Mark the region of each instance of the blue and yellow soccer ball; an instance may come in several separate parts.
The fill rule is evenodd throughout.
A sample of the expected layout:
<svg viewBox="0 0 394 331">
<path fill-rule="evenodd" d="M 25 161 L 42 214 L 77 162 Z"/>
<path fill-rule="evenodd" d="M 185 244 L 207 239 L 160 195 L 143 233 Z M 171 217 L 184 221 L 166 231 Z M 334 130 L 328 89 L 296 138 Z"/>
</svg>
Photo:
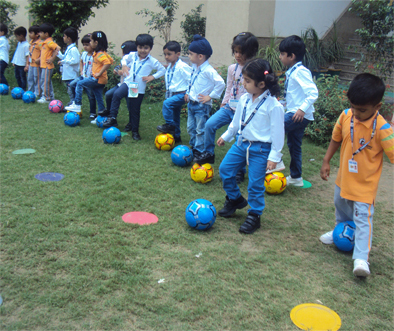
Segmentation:
<svg viewBox="0 0 394 331">
<path fill-rule="evenodd" d="M 167 151 L 171 150 L 174 146 L 175 144 L 175 140 L 173 136 L 171 134 L 167 133 L 160 133 L 162 134 L 158 134 L 155 139 L 155 145 L 157 149 Z"/>
<path fill-rule="evenodd" d="M 216 218 L 216 210 L 214 206 L 210 201 L 203 199 L 196 199 L 189 204 L 186 209 L 185 214 L 186 221 L 190 227 L 194 228 L 198 230 L 206 230 L 213 226 L 215 222 Z"/>
<path fill-rule="evenodd" d="M 21 99 L 24 93 L 24 90 L 23 89 L 19 87 L 16 87 L 12 89 L 11 94 L 12 98 L 15 99 Z"/>
<path fill-rule="evenodd" d="M 0 84 L 0 94 L 3 95 L 7 95 L 9 91 L 9 89 L 8 85 L 4 84 Z"/>
<path fill-rule="evenodd" d="M 347 252 L 347 251 L 351 251 L 354 247 L 355 234 L 356 228 L 354 221 L 344 221 L 346 222 L 341 222 L 337 224 L 333 232 L 333 240 L 335 245 L 339 250 Z"/>
<path fill-rule="evenodd" d="M 103 124 L 107 119 L 107 117 L 103 117 L 99 115 L 99 116 L 96 117 L 96 123 L 97 127 L 102 128 L 103 128 Z"/>
<path fill-rule="evenodd" d="M 286 188 L 287 182 L 286 177 L 280 172 L 273 172 L 273 173 L 266 174 L 264 183 L 266 190 L 267 193 L 275 195 L 281 194 Z"/>
<path fill-rule="evenodd" d="M 214 175 L 214 171 L 211 165 L 208 163 L 201 165 L 197 163 L 195 163 L 192 167 L 190 171 L 191 178 L 196 182 L 198 183 L 202 183 L 204 184 L 209 182 L 212 181 Z"/>
<path fill-rule="evenodd" d="M 74 127 L 78 125 L 80 122 L 80 118 L 78 114 L 74 112 L 67 112 L 64 116 L 64 123 L 68 126 Z"/>
<path fill-rule="evenodd" d="M 34 103 L 36 101 L 36 97 L 34 93 L 30 91 L 27 91 L 23 94 L 22 99 L 25 103 Z"/>
<path fill-rule="evenodd" d="M 179 145 L 172 150 L 171 155 L 171 159 L 174 164 L 181 167 L 185 167 L 191 163 L 193 159 L 193 155 L 192 150 L 188 147 L 184 145 Z"/>
<path fill-rule="evenodd" d="M 121 133 L 119 129 L 115 127 L 112 127 L 108 128 L 103 131 L 102 138 L 105 144 L 118 144 L 121 140 Z"/>
</svg>

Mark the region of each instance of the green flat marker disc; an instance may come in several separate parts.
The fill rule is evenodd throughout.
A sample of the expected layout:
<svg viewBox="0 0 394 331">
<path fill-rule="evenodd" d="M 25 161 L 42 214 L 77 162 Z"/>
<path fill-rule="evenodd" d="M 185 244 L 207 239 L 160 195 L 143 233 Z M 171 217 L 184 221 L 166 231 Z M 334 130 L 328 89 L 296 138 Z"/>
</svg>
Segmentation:
<svg viewBox="0 0 394 331">
<path fill-rule="evenodd" d="M 121 132 L 121 135 L 122 137 L 128 135 L 126 132 Z"/>
<path fill-rule="evenodd" d="M 16 150 L 11 153 L 13 154 L 31 154 L 37 152 L 33 149 L 19 149 L 21 150 Z"/>
<path fill-rule="evenodd" d="M 303 186 L 300 188 L 306 189 L 312 187 L 312 184 L 309 182 L 305 180 L 303 180 Z"/>
</svg>

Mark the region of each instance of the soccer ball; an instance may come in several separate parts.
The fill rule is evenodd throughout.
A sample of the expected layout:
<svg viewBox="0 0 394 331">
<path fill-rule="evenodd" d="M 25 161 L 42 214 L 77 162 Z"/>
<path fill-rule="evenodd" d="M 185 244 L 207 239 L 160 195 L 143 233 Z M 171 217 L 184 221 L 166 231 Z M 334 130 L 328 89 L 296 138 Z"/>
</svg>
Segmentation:
<svg viewBox="0 0 394 331">
<path fill-rule="evenodd" d="M 59 100 L 53 100 L 49 103 L 48 107 L 50 111 L 50 112 L 54 113 L 58 113 L 63 111 L 64 107 L 63 103 Z"/>
<path fill-rule="evenodd" d="M 3 95 L 7 95 L 9 91 L 9 89 L 8 85 L 4 84 L 0 84 L 0 94 Z"/>
<path fill-rule="evenodd" d="M 103 128 L 103 124 L 107 119 L 107 117 L 103 117 L 99 115 L 98 117 L 97 115 L 96 122 L 97 127 L 102 128 Z"/>
<path fill-rule="evenodd" d="M 25 103 L 34 103 L 36 99 L 36 97 L 34 93 L 30 91 L 27 91 L 23 94 L 22 99 Z"/>
<path fill-rule="evenodd" d="M 186 209 L 185 214 L 186 221 L 190 227 L 194 228 L 198 230 L 205 230 L 210 228 L 214 223 L 216 219 L 216 210 L 214 206 L 210 201 L 203 199 L 196 199 L 189 204 Z"/>
<path fill-rule="evenodd" d="M 23 89 L 19 87 L 14 87 L 16 88 L 12 89 L 11 94 L 12 98 L 15 99 L 21 99 L 24 93 L 24 90 Z"/>
<path fill-rule="evenodd" d="M 155 139 L 155 145 L 157 149 L 162 150 L 168 151 L 172 149 L 174 146 L 175 142 L 174 138 L 171 134 L 167 133 L 162 133 L 158 135 L 157 135 Z"/>
<path fill-rule="evenodd" d="M 121 140 L 121 133 L 119 129 L 115 127 L 111 127 L 104 130 L 102 136 L 104 143 L 109 144 L 118 144 Z"/>
<path fill-rule="evenodd" d="M 193 154 L 190 148 L 184 145 L 179 145 L 172 150 L 171 157 L 173 163 L 178 166 L 183 167 L 187 166 L 188 165 L 192 162 L 193 158 Z"/>
<path fill-rule="evenodd" d="M 270 194 L 277 195 L 281 193 L 285 190 L 287 184 L 286 177 L 280 172 L 274 172 L 266 175 L 264 183 L 266 190 L 266 192 Z"/>
<path fill-rule="evenodd" d="M 64 116 L 64 123 L 67 125 L 72 127 L 77 126 L 80 122 L 80 118 L 78 114 L 74 112 L 67 112 Z"/>
<path fill-rule="evenodd" d="M 344 221 L 346 222 L 341 222 L 337 224 L 333 232 L 333 241 L 337 248 L 343 251 L 350 251 L 353 249 L 354 245 L 355 234 L 356 228 L 355 223 L 352 221 Z"/>
<path fill-rule="evenodd" d="M 191 169 L 190 172 L 191 177 L 194 181 L 200 183 L 204 183 L 202 184 L 209 182 L 213 179 L 214 171 L 212 167 L 209 163 L 204 164 L 200 166 L 199 164 L 195 163 Z"/>
</svg>

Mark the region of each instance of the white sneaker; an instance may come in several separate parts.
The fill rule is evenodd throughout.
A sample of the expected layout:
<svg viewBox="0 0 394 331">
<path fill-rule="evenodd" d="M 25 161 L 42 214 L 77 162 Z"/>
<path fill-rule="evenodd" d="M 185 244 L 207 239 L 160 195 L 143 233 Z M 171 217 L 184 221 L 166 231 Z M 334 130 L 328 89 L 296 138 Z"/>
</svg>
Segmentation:
<svg viewBox="0 0 394 331">
<path fill-rule="evenodd" d="M 77 105 L 73 102 L 70 106 L 65 107 L 65 109 L 69 111 L 78 112 L 78 113 L 81 112 L 81 105 Z"/>
<path fill-rule="evenodd" d="M 49 103 L 49 100 L 48 102 L 44 96 L 41 97 L 41 98 L 37 100 L 37 103 L 41 103 L 41 104 L 45 103 Z"/>
<path fill-rule="evenodd" d="M 275 168 L 271 170 L 267 170 L 266 173 L 266 174 L 278 171 L 281 171 L 285 169 L 285 166 L 283 161 L 281 159 L 281 161 L 277 163 Z"/>
<path fill-rule="evenodd" d="M 288 176 L 286 177 L 287 183 L 287 185 L 291 185 L 299 187 L 302 187 L 304 185 L 303 182 L 303 178 L 301 177 L 296 179 L 291 177 L 292 176 Z"/>
<path fill-rule="evenodd" d="M 96 124 L 96 119 L 97 118 L 93 119 L 90 123 L 92 124 Z"/>
<path fill-rule="evenodd" d="M 353 273 L 355 276 L 362 277 L 366 277 L 370 275 L 369 264 L 367 261 L 360 259 L 355 259 L 354 262 L 354 266 Z"/>
<path fill-rule="evenodd" d="M 324 244 L 332 244 L 334 243 L 333 238 L 333 231 L 330 231 L 320 236 L 319 240 Z"/>
</svg>

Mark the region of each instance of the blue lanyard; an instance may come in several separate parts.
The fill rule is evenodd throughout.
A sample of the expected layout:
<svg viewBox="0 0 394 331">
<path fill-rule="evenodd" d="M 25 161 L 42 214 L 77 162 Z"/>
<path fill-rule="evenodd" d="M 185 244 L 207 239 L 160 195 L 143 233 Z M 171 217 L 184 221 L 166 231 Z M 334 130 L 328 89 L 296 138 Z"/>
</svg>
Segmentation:
<svg viewBox="0 0 394 331">
<path fill-rule="evenodd" d="M 189 82 L 188 94 L 190 93 L 191 87 L 192 87 L 194 83 L 201 71 L 201 70 L 200 68 L 197 72 L 197 73 L 194 78 L 194 79 L 191 79 L 190 84 Z M 195 71 L 194 67 L 191 75 L 192 78 L 193 78 L 193 76 Z"/>
<path fill-rule="evenodd" d="M 287 90 L 288 86 L 288 82 L 291 75 L 295 70 L 296 69 L 302 65 L 302 63 L 298 63 L 294 65 L 291 70 L 288 76 L 286 76 L 286 78 L 284 86 L 284 98 L 286 98 Z"/>
<path fill-rule="evenodd" d="M 377 123 L 377 118 L 379 114 L 379 111 L 375 117 L 373 124 L 373 129 L 372 131 L 370 140 L 355 151 L 352 155 L 352 159 L 353 159 L 355 155 L 361 152 L 372 140 L 375 134 L 376 127 Z M 352 115 L 350 123 L 350 129 L 352 148 L 352 152 L 353 150 L 353 146 L 354 128 L 354 124 L 353 115 Z"/>
<path fill-rule="evenodd" d="M 242 72 L 241 72 L 239 77 L 237 78 L 239 79 L 235 79 L 236 72 L 239 64 L 237 62 L 233 75 L 233 93 L 234 99 L 235 101 L 238 91 L 238 85 L 242 78 Z"/>
<path fill-rule="evenodd" d="M 142 61 L 139 67 L 136 72 L 136 63 L 138 59 L 138 55 L 136 52 L 135 59 L 135 60 L 133 64 L 133 81 L 135 82 L 136 77 L 144 64 L 146 63 L 149 58 L 149 55 Z"/>
<path fill-rule="evenodd" d="M 168 90 L 169 92 L 169 90 L 174 73 L 176 64 L 179 60 L 174 64 L 174 65 L 171 69 L 171 66 L 168 70 L 167 68 L 166 75 L 166 79 L 167 77 L 166 81 L 167 85 L 166 90 Z M 172 72 L 171 70 L 172 68 Z"/>
<path fill-rule="evenodd" d="M 239 133 L 241 134 L 243 130 L 246 126 L 253 118 L 258 110 L 264 103 L 270 95 L 270 92 L 268 92 L 266 96 L 259 102 L 255 109 L 250 115 L 246 122 L 245 123 L 246 112 L 247 106 L 250 100 L 251 99 L 247 99 L 247 100 L 244 107 L 242 117 L 240 132 Z"/>
<path fill-rule="evenodd" d="M 86 78 L 87 76 L 89 64 L 90 61 L 90 64 L 92 60 L 92 56 L 87 57 L 89 56 L 86 53 L 86 61 L 84 65 L 84 74 Z"/>
<path fill-rule="evenodd" d="M 74 43 L 72 44 L 71 45 L 67 47 L 65 54 L 64 53 L 63 59 L 65 59 L 67 55 L 70 51 L 72 48 L 76 47 Z"/>
</svg>

